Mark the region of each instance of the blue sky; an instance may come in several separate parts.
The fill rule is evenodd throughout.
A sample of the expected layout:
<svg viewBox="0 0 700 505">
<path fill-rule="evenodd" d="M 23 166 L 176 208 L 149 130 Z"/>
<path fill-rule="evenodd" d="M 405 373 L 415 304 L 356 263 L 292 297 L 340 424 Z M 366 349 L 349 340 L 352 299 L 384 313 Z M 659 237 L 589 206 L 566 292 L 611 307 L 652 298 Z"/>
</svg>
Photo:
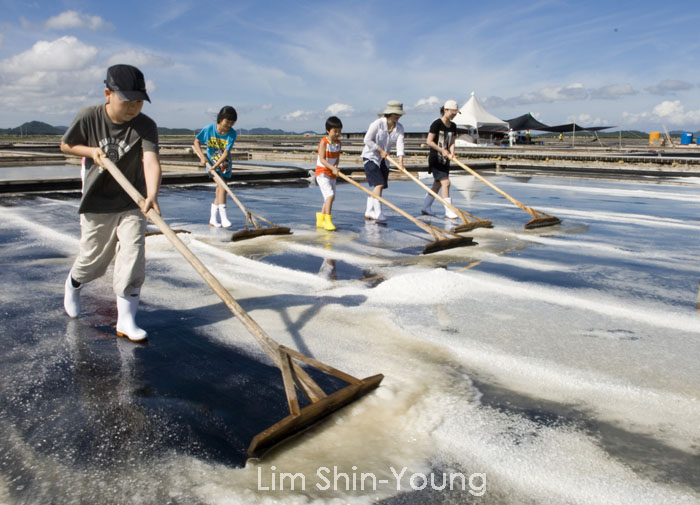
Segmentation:
<svg viewBox="0 0 700 505">
<path fill-rule="evenodd" d="M 623 1 L 504 1 L 496 3 L 464 1 L 418 2 L 407 0 L 324 2 L 290 1 L 144 1 L 92 2 L 84 0 L 0 0 L 0 127 L 13 127 L 31 119 L 66 126 L 81 107 L 102 102 L 104 72 L 113 63 L 131 63 L 143 69 L 153 103 L 143 108 L 160 126 L 198 128 L 212 121 L 219 107 L 232 104 L 239 112 L 238 128 L 267 127 L 293 131 L 322 130 L 325 118 L 333 113 L 342 118 L 346 131 L 363 131 L 389 99 L 402 100 L 407 113 L 402 120 L 408 131 L 425 131 L 445 99 L 453 98 L 462 106 L 473 91 L 490 112 L 505 120 L 529 112 L 547 125 L 574 121 L 585 126 L 604 124 L 644 130 L 700 130 L 700 8 L 693 2 Z"/>
</svg>

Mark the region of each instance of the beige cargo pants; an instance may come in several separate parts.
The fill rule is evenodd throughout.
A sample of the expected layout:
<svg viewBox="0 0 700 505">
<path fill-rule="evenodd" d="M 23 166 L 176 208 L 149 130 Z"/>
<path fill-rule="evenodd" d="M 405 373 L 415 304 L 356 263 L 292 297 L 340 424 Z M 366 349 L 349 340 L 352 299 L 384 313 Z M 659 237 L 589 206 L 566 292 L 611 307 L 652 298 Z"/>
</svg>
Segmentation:
<svg viewBox="0 0 700 505">
<path fill-rule="evenodd" d="M 89 282 L 104 275 L 110 263 L 114 257 L 113 289 L 117 296 L 127 297 L 138 292 L 145 279 L 145 241 L 146 219 L 140 210 L 136 209 L 118 213 L 85 213 L 80 215 L 81 235 L 79 253 L 71 270 L 71 277 L 81 284 Z"/>
</svg>

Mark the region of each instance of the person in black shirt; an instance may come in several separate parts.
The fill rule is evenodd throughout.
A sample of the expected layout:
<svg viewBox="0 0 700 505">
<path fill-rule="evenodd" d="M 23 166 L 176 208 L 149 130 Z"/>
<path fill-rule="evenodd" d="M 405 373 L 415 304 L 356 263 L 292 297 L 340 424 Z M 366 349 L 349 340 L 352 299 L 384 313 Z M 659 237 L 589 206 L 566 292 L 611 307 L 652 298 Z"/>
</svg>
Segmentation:
<svg viewBox="0 0 700 505">
<path fill-rule="evenodd" d="M 458 104 L 453 100 L 447 100 L 440 110 L 441 116 L 431 124 L 426 142 L 430 149 L 429 154 L 429 172 L 433 174 L 434 182 L 431 189 L 434 193 L 440 190 L 440 195 L 446 202 L 451 203 L 451 199 L 449 194 L 450 182 L 449 178 L 450 160 L 454 158 L 455 149 L 456 125 L 452 121 L 458 112 Z M 431 209 L 434 199 L 431 195 L 427 194 L 421 211 L 423 215 L 434 215 Z M 459 217 L 445 205 L 445 218 L 454 219 Z"/>
</svg>

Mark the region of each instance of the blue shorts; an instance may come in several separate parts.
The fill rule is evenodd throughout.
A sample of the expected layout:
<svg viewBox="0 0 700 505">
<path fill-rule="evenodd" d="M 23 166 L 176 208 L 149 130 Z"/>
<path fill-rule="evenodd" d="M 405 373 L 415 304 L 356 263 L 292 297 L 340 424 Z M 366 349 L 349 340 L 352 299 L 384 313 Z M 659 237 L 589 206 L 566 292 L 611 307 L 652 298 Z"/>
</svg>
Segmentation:
<svg viewBox="0 0 700 505">
<path fill-rule="evenodd" d="M 220 176 L 225 179 L 231 179 L 232 175 L 232 171 L 229 169 L 225 172 L 222 173 L 219 169 L 218 167 L 215 172 Z M 213 176 L 209 170 L 207 170 L 207 175 L 208 173 L 209 178 L 213 180 Z"/>
<path fill-rule="evenodd" d="M 369 186 L 372 187 L 380 185 L 387 189 L 388 186 L 388 181 L 389 169 L 385 160 L 382 159 L 379 166 L 372 160 L 364 159 L 364 168 L 367 181 Z"/>
</svg>

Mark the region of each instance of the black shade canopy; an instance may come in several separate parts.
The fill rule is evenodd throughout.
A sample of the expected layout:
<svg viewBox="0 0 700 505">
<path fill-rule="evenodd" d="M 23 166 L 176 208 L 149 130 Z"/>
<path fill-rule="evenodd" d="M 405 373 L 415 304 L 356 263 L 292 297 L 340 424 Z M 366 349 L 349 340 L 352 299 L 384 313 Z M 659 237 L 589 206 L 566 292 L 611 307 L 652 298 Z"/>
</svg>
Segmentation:
<svg viewBox="0 0 700 505">
<path fill-rule="evenodd" d="M 530 113 L 528 113 L 512 119 L 506 120 L 509 124 L 510 129 L 517 131 L 527 130 L 531 130 L 552 131 L 546 129 L 551 128 L 535 119 Z"/>
<path fill-rule="evenodd" d="M 613 128 L 613 126 L 603 126 L 583 127 L 574 123 L 569 123 L 567 124 L 558 125 L 542 128 L 539 129 L 543 131 L 564 133 L 568 132 L 577 131 L 598 131 L 610 128 Z"/>
</svg>

